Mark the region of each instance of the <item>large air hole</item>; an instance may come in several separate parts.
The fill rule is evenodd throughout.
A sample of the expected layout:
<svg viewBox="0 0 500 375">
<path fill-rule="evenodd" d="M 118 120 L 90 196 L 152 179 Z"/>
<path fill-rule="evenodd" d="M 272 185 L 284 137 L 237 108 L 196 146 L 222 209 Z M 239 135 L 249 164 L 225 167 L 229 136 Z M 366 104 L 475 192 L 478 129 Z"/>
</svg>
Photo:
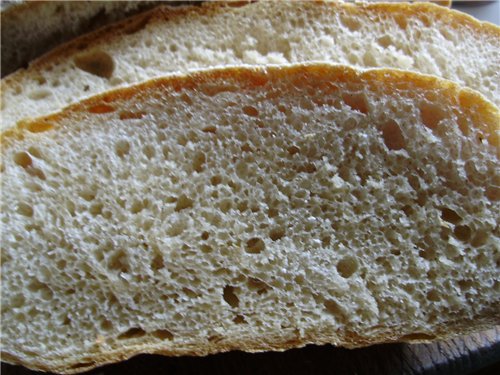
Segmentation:
<svg viewBox="0 0 500 375">
<path fill-rule="evenodd" d="M 75 65 L 80 69 L 86 72 L 99 77 L 108 79 L 112 76 L 115 66 L 113 58 L 107 53 L 103 51 L 99 50 L 93 50 L 95 51 L 86 52 L 79 55 L 74 59 Z"/>
<path fill-rule="evenodd" d="M 441 108 L 438 104 L 433 104 L 425 102 L 425 103 L 420 104 L 419 108 L 420 110 L 421 118 L 425 126 L 432 130 L 436 129 L 439 124 L 439 122 L 445 118 L 446 114 Z"/>
<path fill-rule="evenodd" d="M 358 264 L 357 259 L 351 256 L 346 256 L 339 261 L 337 265 L 337 271 L 343 278 L 347 278 L 351 277 L 357 270 L 358 268 Z"/>
<path fill-rule="evenodd" d="M 259 114 L 258 110 L 255 107 L 251 106 L 244 106 L 242 109 L 245 114 L 252 117 L 257 117 Z"/>
<path fill-rule="evenodd" d="M 139 328 L 135 327 L 137 328 L 132 328 L 121 334 L 117 337 L 120 340 L 131 339 L 143 337 L 146 333 L 143 329 Z"/>
<path fill-rule="evenodd" d="M 382 132 L 385 144 L 389 150 L 399 150 L 404 148 L 406 144 L 403 135 L 399 126 L 395 121 L 391 120 L 385 123 L 382 129 Z"/>
<path fill-rule="evenodd" d="M 18 204 L 17 211 L 20 214 L 27 217 L 32 217 L 34 212 L 32 206 L 22 202 Z"/>
<path fill-rule="evenodd" d="M 232 286 L 228 285 L 224 287 L 223 294 L 223 298 L 225 302 L 229 304 L 232 308 L 237 308 L 239 305 L 239 300 L 236 294 L 235 293 L 235 288 Z"/>
<path fill-rule="evenodd" d="M 170 331 L 165 329 L 160 329 L 162 330 L 156 330 L 152 332 L 152 335 L 157 338 L 161 340 L 173 340 L 174 336 Z"/>
<path fill-rule="evenodd" d="M 459 225 L 454 228 L 454 235 L 460 240 L 464 242 L 470 241 L 469 240 L 471 236 L 471 230 L 468 226 L 464 225 Z"/>
<path fill-rule="evenodd" d="M 29 153 L 25 152 L 19 152 L 15 154 L 13 159 L 16 164 L 24 168 L 27 168 L 31 166 L 33 161 Z"/>
<path fill-rule="evenodd" d="M 343 318 L 344 313 L 342 309 L 335 300 L 325 300 L 323 304 L 327 312 L 338 318 Z"/>
<path fill-rule="evenodd" d="M 237 324 L 245 324 L 247 323 L 243 315 L 236 315 L 234 319 L 233 320 L 234 323 Z"/>
<path fill-rule="evenodd" d="M 284 237 L 286 232 L 284 228 L 280 227 L 278 227 L 271 229 L 271 231 L 269 233 L 269 237 L 274 241 L 276 241 Z"/>
<path fill-rule="evenodd" d="M 194 201 L 186 196 L 186 195 L 183 194 L 178 197 L 175 208 L 175 211 L 180 211 L 184 209 L 191 208 L 193 207 Z"/>
<path fill-rule="evenodd" d="M 342 97 L 343 101 L 350 107 L 354 110 L 365 114 L 368 113 L 368 104 L 365 95 L 361 94 L 346 93 L 342 95 Z"/>
<path fill-rule="evenodd" d="M 457 212 L 449 208 L 444 207 L 446 208 L 442 208 L 441 213 L 441 218 L 444 220 L 453 224 L 457 224 L 461 222 L 462 218 Z"/>
<path fill-rule="evenodd" d="M 256 254 L 260 253 L 265 249 L 265 245 L 264 241 L 260 238 L 250 238 L 246 243 L 246 252 L 252 254 Z"/>
</svg>

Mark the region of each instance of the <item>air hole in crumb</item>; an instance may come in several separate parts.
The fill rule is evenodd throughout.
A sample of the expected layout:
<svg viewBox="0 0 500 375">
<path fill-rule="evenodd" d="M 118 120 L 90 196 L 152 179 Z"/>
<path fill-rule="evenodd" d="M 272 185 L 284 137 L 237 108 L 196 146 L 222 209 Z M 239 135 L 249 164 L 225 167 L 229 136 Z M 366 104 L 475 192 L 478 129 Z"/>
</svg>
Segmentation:
<svg viewBox="0 0 500 375">
<path fill-rule="evenodd" d="M 159 252 L 155 254 L 151 262 L 151 269 L 155 271 L 157 271 L 163 268 L 164 268 L 164 262 L 163 257 Z"/>
<path fill-rule="evenodd" d="M 389 150 L 399 150 L 405 147 L 406 143 L 400 128 L 398 124 L 395 121 L 391 120 L 383 125 L 382 132 L 385 144 Z"/>
<path fill-rule="evenodd" d="M 87 201 L 91 201 L 95 199 L 96 193 L 96 191 L 91 189 L 84 189 L 86 190 L 82 190 L 79 194 L 83 199 Z"/>
<path fill-rule="evenodd" d="M 352 16 L 346 14 L 341 16 L 341 23 L 352 32 L 359 30 L 361 27 L 361 22 L 357 19 Z"/>
<path fill-rule="evenodd" d="M 259 114 L 258 110 L 255 107 L 251 106 L 244 106 L 242 109 L 245 114 L 252 117 L 257 117 Z"/>
<path fill-rule="evenodd" d="M 119 250 L 109 257 L 108 264 L 109 269 L 122 272 L 129 272 L 129 268 L 128 259 L 126 254 L 123 250 Z"/>
<path fill-rule="evenodd" d="M 74 60 L 76 67 L 86 72 L 99 77 L 108 79 L 112 76 L 115 66 L 113 58 L 107 53 L 103 51 L 97 50 L 86 52 L 81 54 L 77 56 Z"/>
<path fill-rule="evenodd" d="M 145 113 L 143 112 L 124 111 L 121 111 L 119 116 L 120 120 L 136 119 L 140 119 L 144 117 Z"/>
<path fill-rule="evenodd" d="M 392 39 L 390 35 L 385 35 L 377 39 L 377 42 L 381 47 L 386 48 L 387 48 L 394 43 L 393 42 Z"/>
<path fill-rule="evenodd" d="M 440 297 L 439 293 L 435 290 L 433 289 L 427 293 L 427 299 L 434 302 L 440 301 Z"/>
<path fill-rule="evenodd" d="M 492 201 L 496 201 L 500 200 L 500 188 L 496 186 L 489 186 L 486 188 L 486 192 L 485 194 L 488 199 Z"/>
<path fill-rule="evenodd" d="M 250 238 L 246 243 L 246 251 L 247 253 L 256 254 L 260 253 L 265 249 L 265 245 L 264 241 L 260 238 Z"/>
<path fill-rule="evenodd" d="M 121 334 L 117 337 L 119 340 L 128 339 L 138 338 L 143 337 L 146 333 L 143 329 L 139 328 L 132 328 Z"/>
<path fill-rule="evenodd" d="M 32 176 L 40 178 L 41 180 L 45 180 L 46 178 L 45 174 L 44 173 L 41 169 L 32 167 L 31 167 L 27 169 L 28 174 L 29 174 Z"/>
<path fill-rule="evenodd" d="M 212 176 L 210 180 L 211 184 L 215 186 L 221 183 L 222 182 L 222 178 L 220 176 L 216 175 L 214 176 Z"/>
<path fill-rule="evenodd" d="M 446 117 L 445 113 L 437 104 L 423 103 L 419 106 L 421 118 L 425 126 L 432 130 L 436 129 L 442 119 Z"/>
<path fill-rule="evenodd" d="M 312 163 L 307 163 L 298 167 L 298 172 L 313 173 L 317 171 L 316 166 Z"/>
<path fill-rule="evenodd" d="M 148 200 L 144 201 L 136 200 L 136 202 L 135 200 L 130 208 L 130 212 L 134 214 L 136 214 L 140 212 L 146 208 L 148 202 L 146 201 Z"/>
<path fill-rule="evenodd" d="M 344 278 L 348 278 L 354 274 L 357 270 L 358 269 L 358 265 L 357 261 L 354 257 L 348 256 L 340 260 L 337 265 L 337 270 L 340 275 Z"/>
<path fill-rule="evenodd" d="M 454 233 L 456 237 L 460 240 L 464 242 L 466 242 L 470 239 L 471 235 L 471 230 L 468 226 L 464 225 L 459 225 L 454 228 Z"/>
<path fill-rule="evenodd" d="M 207 126 L 201 130 L 204 132 L 207 133 L 216 133 L 217 129 L 217 127 L 215 126 Z"/>
<path fill-rule="evenodd" d="M 34 212 L 32 206 L 22 202 L 18 204 L 17 211 L 20 214 L 27 217 L 32 217 Z"/>
<path fill-rule="evenodd" d="M 289 147 L 288 146 L 287 150 L 290 155 L 292 155 L 296 154 L 300 152 L 300 148 L 294 145 L 293 145 Z"/>
<path fill-rule="evenodd" d="M 206 161 L 206 158 L 204 153 L 202 152 L 197 152 L 193 159 L 193 164 L 192 162 L 193 169 L 197 172 L 201 172 L 203 169 L 203 165 Z"/>
<path fill-rule="evenodd" d="M 243 315 L 236 315 L 234 319 L 233 320 L 234 323 L 237 324 L 245 324 L 247 323 Z"/>
<path fill-rule="evenodd" d="M 191 106 L 193 103 L 193 102 L 190 96 L 184 92 L 180 95 L 180 99 L 185 103 Z"/>
<path fill-rule="evenodd" d="M 191 298 L 195 298 L 199 297 L 199 294 L 194 291 L 193 290 L 186 287 L 185 287 L 181 289 L 187 297 Z"/>
<path fill-rule="evenodd" d="M 436 257 L 436 251 L 433 249 L 429 248 L 427 249 L 423 249 L 419 251 L 419 256 L 427 260 L 434 260 Z"/>
<path fill-rule="evenodd" d="M 161 330 L 156 330 L 152 332 L 152 334 L 153 336 L 162 340 L 173 340 L 174 336 L 170 331 L 163 329 Z"/>
<path fill-rule="evenodd" d="M 247 143 L 246 143 L 241 146 L 242 153 L 243 152 L 253 152 L 253 148 Z"/>
<path fill-rule="evenodd" d="M 31 166 L 32 164 L 32 159 L 30 155 L 26 152 L 19 152 L 15 154 L 13 159 L 16 164 L 24 168 L 27 168 Z"/>
<path fill-rule="evenodd" d="M 413 208 L 411 206 L 407 205 L 406 204 L 403 208 L 402 206 L 402 211 L 404 212 L 406 216 L 410 217 L 413 212 Z"/>
<path fill-rule="evenodd" d="M 259 279 L 255 278 L 249 277 L 247 281 L 248 288 L 251 290 L 257 291 L 258 295 L 265 293 L 270 288 L 269 285 Z"/>
<path fill-rule="evenodd" d="M 118 156 L 122 158 L 129 153 L 130 149 L 130 143 L 126 140 L 120 140 L 116 142 L 115 147 L 115 151 Z"/>
<path fill-rule="evenodd" d="M 354 110 L 358 111 L 365 114 L 368 113 L 368 106 L 366 98 L 363 94 L 347 94 L 347 93 L 342 95 L 342 98 L 345 103 Z"/>
<path fill-rule="evenodd" d="M 475 247 L 478 247 L 484 245 L 488 241 L 488 237 L 489 237 L 488 233 L 484 231 L 477 231 L 471 241 L 471 245 Z"/>
<path fill-rule="evenodd" d="M 183 194 L 178 197 L 177 202 L 175 207 L 175 211 L 177 211 L 177 212 L 187 208 L 192 208 L 193 206 L 193 200 L 187 197 L 187 196 Z"/>
<path fill-rule="evenodd" d="M 112 322 L 106 319 L 102 321 L 100 325 L 101 329 L 105 331 L 109 331 L 113 329 L 113 325 Z"/>
<path fill-rule="evenodd" d="M 239 305 L 239 300 L 236 294 L 235 293 L 234 288 L 235 287 L 228 285 L 224 287 L 223 292 L 223 298 L 225 302 L 229 304 L 232 308 L 237 308 Z"/>
<path fill-rule="evenodd" d="M 203 243 L 200 247 L 201 251 L 204 253 L 209 253 L 213 251 L 212 247 L 208 245 L 204 244 Z"/>
<path fill-rule="evenodd" d="M 343 314 L 343 310 L 340 307 L 336 301 L 331 300 L 327 300 L 323 303 L 327 311 L 328 312 L 333 315 L 337 317 L 342 317 L 344 313 Z"/>
<path fill-rule="evenodd" d="M 453 210 L 449 208 L 442 208 L 441 213 L 441 218 L 444 220 L 453 224 L 455 224 L 459 223 L 462 219 L 462 217 L 457 213 Z"/>
<path fill-rule="evenodd" d="M 269 237 L 274 241 L 276 241 L 280 239 L 285 236 L 285 229 L 280 227 L 276 228 L 273 228 L 269 233 Z"/>
</svg>

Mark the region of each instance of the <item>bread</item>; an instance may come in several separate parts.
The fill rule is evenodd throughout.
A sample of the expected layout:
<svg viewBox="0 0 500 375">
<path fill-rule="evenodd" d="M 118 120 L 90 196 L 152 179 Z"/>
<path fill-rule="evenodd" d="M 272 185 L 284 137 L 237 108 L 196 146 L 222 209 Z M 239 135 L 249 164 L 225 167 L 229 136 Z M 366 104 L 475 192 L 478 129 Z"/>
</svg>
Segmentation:
<svg viewBox="0 0 500 375">
<path fill-rule="evenodd" d="M 2 80 L 2 127 L 6 129 L 22 118 L 48 114 L 82 98 L 117 87 L 135 83 L 172 72 L 228 64 L 270 64 L 317 60 L 352 65 L 358 67 L 390 67 L 414 70 L 447 78 L 479 91 L 496 104 L 500 104 L 500 29 L 492 24 L 479 22 L 467 15 L 432 4 L 350 4 L 307 2 L 260 2 L 237 7 L 211 3 L 202 7 L 156 8 L 150 12 L 66 44 L 30 65 L 27 70 L 21 70 Z"/>
<path fill-rule="evenodd" d="M 280 350 L 312 343 L 330 343 L 351 348 L 392 341 L 421 342 L 467 333 L 500 323 L 499 242 L 499 110 L 475 92 L 434 77 L 394 70 L 357 71 L 348 67 L 314 64 L 265 68 L 236 67 L 163 78 L 97 96 L 66 108 L 63 112 L 22 124 L 2 133 L 2 316 L 2 359 L 32 368 L 66 373 L 79 372 L 140 353 L 175 355 L 200 355 L 236 349 L 247 351 Z"/>
<path fill-rule="evenodd" d="M 1 12 L 1 44 L 2 48 L 1 61 L 1 71 L 4 76 L 22 67 L 26 67 L 30 61 L 48 51 L 53 47 L 74 37 L 96 29 L 101 26 L 124 18 L 145 9 L 155 6 L 155 1 L 28 1 L 7 2 L 7 5 L 3 0 Z"/>
</svg>

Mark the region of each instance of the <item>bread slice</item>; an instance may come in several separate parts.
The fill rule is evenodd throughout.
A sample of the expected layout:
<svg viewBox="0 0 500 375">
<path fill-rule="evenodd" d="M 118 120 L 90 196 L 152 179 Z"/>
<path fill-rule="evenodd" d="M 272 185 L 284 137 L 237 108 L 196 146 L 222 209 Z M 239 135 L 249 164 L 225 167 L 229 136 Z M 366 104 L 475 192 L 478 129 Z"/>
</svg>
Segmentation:
<svg viewBox="0 0 500 375">
<path fill-rule="evenodd" d="M 225 6 L 219 3 L 198 7 L 169 8 L 162 7 L 76 40 L 59 48 L 30 65 L 29 69 L 20 71 L 2 80 L 2 128 L 8 128 L 20 119 L 48 114 L 85 97 L 117 87 L 135 83 L 174 72 L 227 64 L 268 64 L 310 61 L 316 60 L 351 65 L 361 68 L 376 67 L 389 67 L 412 70 L 444 77 L 477 90 L 498 105 L 500 101 L 500 29 L 492 24 L 479 22 L 467 15 L 432 4 L 354 4 L 311 2 L 268 2 L 264 1 L 240 6 Z"/>
<path fill-rule="evenodd" d="M 318 65 L 210 70 L 177 77 L 164 78 L 98 96 L 68 107 L 63 112 L 23 124 L 2 134 L 2 334 L 2 359 L 33 368 L 68 373 L 77 372 L 142 353 L 174 355 L 199 355 L 235 349 L 249 351 L 280 350 L 312 343 L 330 343 L 351 348 L 389 341 L 419 342 L 458 335 L 500 323 L 499 242 L 500 196 L 498 151 L 499 111 L 479 94 L 438 78 L 391 70 L 357 71 L 344 66 Z"/>
</svg>

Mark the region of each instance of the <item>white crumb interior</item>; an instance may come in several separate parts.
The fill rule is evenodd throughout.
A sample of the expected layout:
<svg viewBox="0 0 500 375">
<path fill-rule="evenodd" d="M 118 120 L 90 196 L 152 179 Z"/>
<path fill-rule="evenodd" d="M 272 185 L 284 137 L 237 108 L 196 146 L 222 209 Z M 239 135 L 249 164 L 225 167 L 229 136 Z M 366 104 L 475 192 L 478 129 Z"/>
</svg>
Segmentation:
<svg viewBox="0 0 500 375">
<path fill-rule="evenodd" d="M 52 62 L 13 76 L 14 83 L 7 81 L 2 90 L 2 128 L 8 128 L 20 119 L 50 113 L 78 100 L 109 89 L 138 82 L 173 72 L 229 64 L 273 64 L 309 61 L 324 61 L 363 68 L 388 67 L 417 71 L 449 79 L 479 91 L 496 104 L 500 106 L 500 39 L 491 32 L 474 30 L 443 8 L 436 17 L 426 14 L 424 10 L 417 11 L 392 8 L 386 11 L 343 5 L 296 2 L 260 2 L 254 4 L 209 12 L 194 11 L 186 15 L 168 17 L 168 10 L 164 20 L 150 21 L 138 19 L 126 27 L 124 31 L 116 32 L 96 44 L 82 43 L 76 48 L 73 44 L 70 56 L 56 57 Z"/>
<path fill-rule="evenodd" d="M 184 350 L 215 341 L 240 342 L 267 337 L 305 337 L 310 330 L 341 341 L 351 333 L 366 337 L 383 332 L 418 333 L 431 339 L 435 329 L 455 318 L 470 319 L 499 301 L 499 206 L 493 188 L 498 179 L 498 160 L 472 129 L 467 138 L 456 125 L 455 107 L 442 101 L 439 108 L 424 99 L 424 90 L 383 95 L 337 83 L 338 91 L 311 82 L 302 89 L 285 82 L 272 81 L 261 89 L 238 89 L 232 82 L 207 84 L 196 90 L 151 94 L 146 99 L 111 103 L 114 112 L 99 114 L 83 112 L 63 121 L 59 129 L 24 136 L 2 156 L 2 346 L 18 358 L 77 358 L 86 366 L 92 354 L 147 343 L 153 348 Z"/>
</svg>

